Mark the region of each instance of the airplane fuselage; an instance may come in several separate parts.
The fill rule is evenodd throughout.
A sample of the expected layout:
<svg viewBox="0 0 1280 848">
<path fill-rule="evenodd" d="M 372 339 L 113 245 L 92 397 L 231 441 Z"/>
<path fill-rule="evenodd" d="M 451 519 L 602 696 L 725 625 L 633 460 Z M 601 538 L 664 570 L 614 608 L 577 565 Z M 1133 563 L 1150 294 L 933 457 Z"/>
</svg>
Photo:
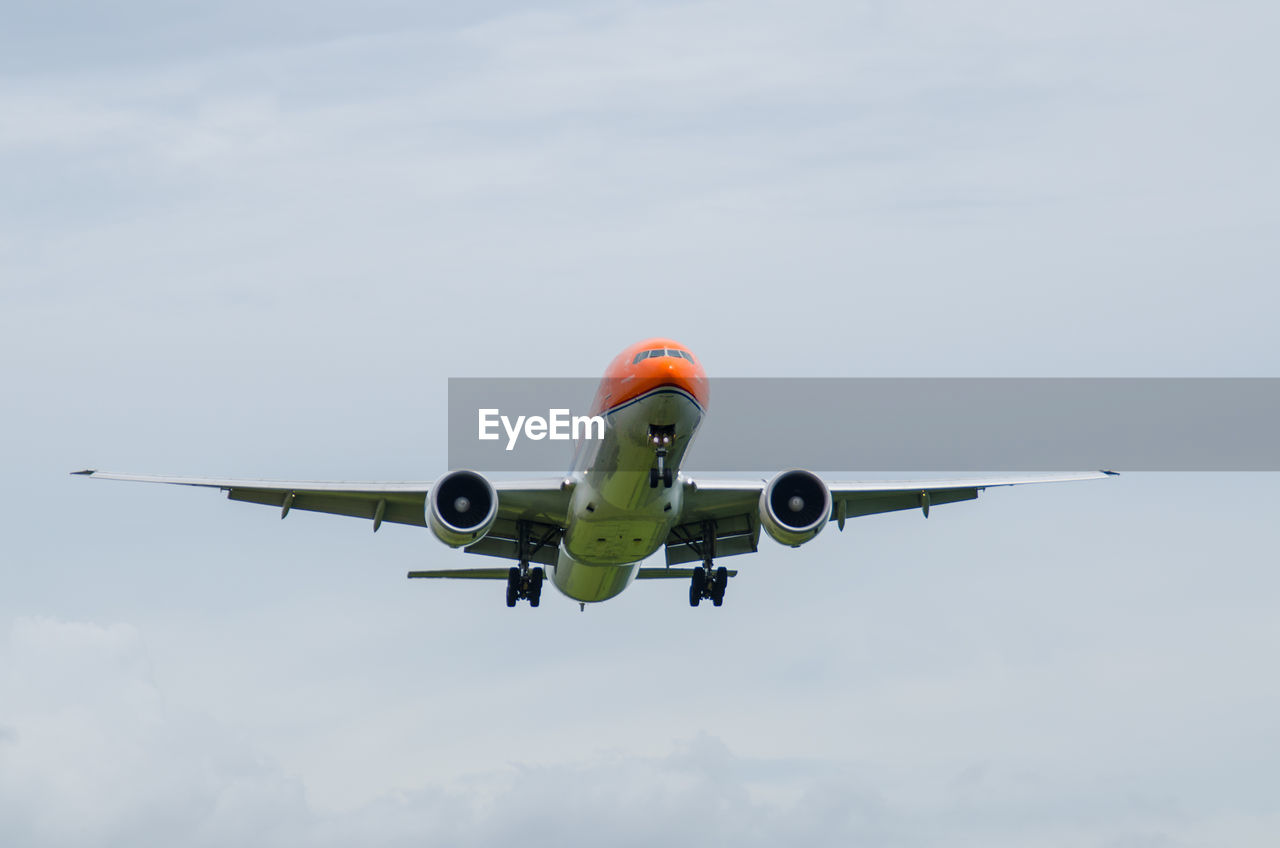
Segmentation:
<svg viewBox="0 0 1280 848">
<path fill-rule="evenodd" d="M 679 468 L 705 413 L 708 396 L 704 371 L 683 346 L 667 339 L 652 339 L 629 347 L 610 364 L 593 405 L 592 413 L 604 416 L 606 425 L 603 439 L 582 442 L 571 473 L 575 485 L 556 565 L 552 569 L 551 580 L 560 592 L 579 602 L 599 602 L 618 595 L 633 581 L 641 562 L 661 548 L 681 516 L 683 487 L 679 479 Z"/>
</svg>

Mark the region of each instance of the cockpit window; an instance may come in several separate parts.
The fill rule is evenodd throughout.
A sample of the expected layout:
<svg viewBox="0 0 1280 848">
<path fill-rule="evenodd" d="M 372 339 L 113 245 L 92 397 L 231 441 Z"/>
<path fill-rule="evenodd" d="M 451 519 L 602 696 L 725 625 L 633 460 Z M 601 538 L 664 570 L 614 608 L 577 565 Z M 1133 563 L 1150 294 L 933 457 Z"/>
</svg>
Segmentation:
<svg viewBox="0 0 1280 848">
<path fill-rule="evenodd" d="M 633 359 L 633 365 L 638 363 L 647 358 L 656 358 L 664 356 L 678 358 L 684 358 L 690 362 L 694 362 L 692 355 L 685 351 L 674 349 L 652 349 L 637 353 Z"/>
</svg>

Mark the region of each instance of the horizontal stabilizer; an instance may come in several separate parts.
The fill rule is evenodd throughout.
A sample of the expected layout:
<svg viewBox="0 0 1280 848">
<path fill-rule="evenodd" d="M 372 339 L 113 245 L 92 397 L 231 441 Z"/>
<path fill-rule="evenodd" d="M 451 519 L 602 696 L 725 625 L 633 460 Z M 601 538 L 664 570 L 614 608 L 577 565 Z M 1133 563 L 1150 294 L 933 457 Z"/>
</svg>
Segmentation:
<svg viewBox="0 0 1280 848">
<path fill-rule="evenodd" d="M 450 569 L 415 571 L 408 572 L 407 577 L 411 579 L 418 578 L 446 578 L 484 580 L 508 580 L 509 568 L 470 568 L 468 569 Z"/>
<path fill-rule="evenodd" d="M 681 568 L 641 568 L 635 579 L 691 579 L 693 573 L 693 569 Z M 733 577 L 738 574 L 738 570 L 728 570 L 728 576 Z"/>
<path fill-rule="evenodd" d="M 411 579 L 420 578 L 443 578 L 485 580 L 507 580 L 509 572 L 508 568 L 470 568 L 466 569 L 448 569 L 412 571 L 406 576 Z M 685 568 L 640 568 L 635 579 L 691 579 L 694 570 Z M 733 577 L 738 574 L 738 570 L 728 570 L 728 576 Z"/>
</svg>

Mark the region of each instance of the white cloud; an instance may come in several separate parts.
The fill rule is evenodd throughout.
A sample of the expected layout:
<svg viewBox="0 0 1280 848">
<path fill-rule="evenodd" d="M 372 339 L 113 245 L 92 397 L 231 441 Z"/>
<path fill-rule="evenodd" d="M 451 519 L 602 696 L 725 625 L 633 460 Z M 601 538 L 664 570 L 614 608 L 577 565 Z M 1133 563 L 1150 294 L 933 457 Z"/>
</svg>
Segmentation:
<svg viewBox="0 0 1280 848">
<path fill-rule="evenodd" d="M 1266 783 L 1266 766 L 1246 763 L 1259 717 L 1232 731 L 1232 719 L 1267 701 L 1267 685 L 1248 687 L 1230 665 L 1212 671 L 1221 643 L 1238 641 L 1222 623 L 1210 626 L 1218 640 L 1167 646 L 1182 664 L 1144 664 L 1152 648 L 1114 645 L 1109 662 L 1082 633 L 1062 659 L 999 658 L 974 649 L 991 634 L 960 611 L 932 634 L 902 645 L 905 629 L 938 614 L 928 594 L 918 616 L 859 606 L 856 624 L 801 606 L 818 627 L 740 634 L 738 618 L 721 616 L 715 629 L 737 635 L 720 669 L 673 669 L 686 625 L 651 615 L 658 598 L 643 597 L 648 622 L 665 621 L 676 642 L 651 636 L 648 650 L 557 652 L 555 662 L 510 656 L 510 635 L 496 634 L 491 646 L 461 622 L 437 621 L 473 646 L 466 655 L 426 663 L 419 647 L 403 644 L 404 624 L 384 619 L 384 632 L 363 643 L 358 637 L 361 615 L 327 635 L 334 610 L 315 609 L 316 618 L 263 609 L 260 622 L 239 617 L 205 636 L 222 649 L 189 644 L 161 651 L 178 703 L 152 679 L 153 655 L 137 627 L 22 617 L 14 621 L 2 652 L 0 724 L 0 829 L 11 845 L 89 846 L 158 841 L 176 845 L 505 844 L 935 845 L 940 839 L 975 839 L 989 846 L 1258 844 L 1277 823 L 1262 794 L 1250 788 L 1232 802 L 1228 772 L 1242 767 L 1250 782 Z M 629 632 L 631 615 L 592 616 L 592 631 L 606 639 Z M 767 614 L 750 596 L 769 589 L 764 571 L 734 601 L 757 622 Z M 423 680 L 387 685 L 370 656 L 399 674 L 416 658 Z M 577 630 L 588 620 L 551 609 L 540 620 Z M 785 658 L 804 647 L 819 662 L 790 669 Z M 1094 614 L 1101 635 L 1117 633 L 1104 608 Z M 856 646 L 877 639 L 882 665 Z M 479 661 L 488 674 L 467 682 L 466 665 Z M 268 622 L 292 624 L 272 645 Z M 572 679 L 592 665 L 600 686 Z M 1164 622 L 1141 622 L 1154 632 L 1173 632 Z M 251 655 L 234 646 L 237 639 L 258 645 Z M 968 581 L 979 586 L 992 576 L 978 571 Z"/>
<path fill-rule="evenodd" d="M 711 2 L 485 12 L 478 20 L 390 25 L 308 29 L 308 37 L 237 43 L 234 26 L 220 31 L 235 48 L 157 54 L 137 63 L 30 74 L 2 89 L 5 240 L 0 245 L 9 344 L 72 346 L 105 319 L 156 346 L 172 346 L 208 319 L 224 334 L 252 339 L 245 361 L 273 360 L 337 331 L 368 347 L 389 333 L 453 339 L 463 328 L 442 315 L 484 316 L 495 332 L 518 330 L 521 320 L 487 308 L 493 296 L 550 314 L 607 288 L 612 298 L 654 283 L 679 288 L 688 307 L 663 318 L 680 330 L 724 303 L 712 281 L 733 281 L 741 323 L 788 320 L 831 339 L 850 328 L 879 350 L 908 328 L 949 351 L 946 363 L 980 372 L 1010 367 L 1003 345 L 1025 348 L 1027 373 L 1083 373 L 1109 362 L 1130 373 L 1194 373 L 1210 350 L 1246 370 L 1268 354 L 1260 340 L 1275 291 L 1262 284 L 1259 230 L 1275 188 L 1267 162 L 1277 126 L 1257 103 L 1268 54 L 1245 5 L 1208 15 L 1140 4 L 1090 4 L 1052 12 L 1016 4 L 810 4 L 799 7 Z M 1183 342 L 1160 352 L 1108 332 L 1085 347 L 1064 342 L 1098 319 Z M 895 358 L 895 369 L 936 372 L 940 357 L 912 350 Z M 745 343 L 725 360 L 769 368 Z M 625 316 L 628 337 L 653 322 L 643 311 Z M 582 321 L 602 345 L 617 330 Z M 1052 327 L 1064 341 L 1045 346 L 1035 326 Z M 1152 279 L 1168 296 L 1150 298 Z"/>
<path fill-rule="evenodd" d="M 850 825 L 864 826 L 861 817 L 878 815 L 879 802 L 848 793 L 830 764 L 810 763 L 775 774 L 770 762 L 751 763 L 735 757 L 715 738 L 701 734 L 666 757 L 607 756 L 596 761 L 514 766 L 500 771 L 462 776 L 450 786 L 395 791 L 346 812 L 317 812 L 307 804 L 301 782 L 261 756 L 234 733 L 204 715 L 173 705 L 152 681 L 142 641 L 135 627 L 28 618 L 15 620 L 4 647 L 4 735 L 0 742 L 0 828 L 9 845 L 87 846 L 135 843 L 186 845 L 348 844 L 351 839 L 385 844 L 432 843 L 498 845 L 517 840 L 530 845 L 615 843 L 641 845 L 672 838 L 693 839 L 703 844 L 775 844 L 778 839 L 808 834 L 805 844 L 838 844 Z M 539 733 L 539 721 L 529 717 L 528 733 Z"/>
<path fill-rule="evenodd" d="M 148 660 L 137 630 L 126 625 L 107 626 L 42 618 L 20 618 L 13 623 L 5 645 L 0 719 L 9 730 L 0 748 L 0 832 L 20 835 L 6 844 L 103 845 L 134 843 L 219 844 L 220 838 L 257 840 L 262 826 L 303 808 L 301 785 L 256 757 L 237 736 L 203 716 L 170 704 L 151 678 Z"/>
</svg>

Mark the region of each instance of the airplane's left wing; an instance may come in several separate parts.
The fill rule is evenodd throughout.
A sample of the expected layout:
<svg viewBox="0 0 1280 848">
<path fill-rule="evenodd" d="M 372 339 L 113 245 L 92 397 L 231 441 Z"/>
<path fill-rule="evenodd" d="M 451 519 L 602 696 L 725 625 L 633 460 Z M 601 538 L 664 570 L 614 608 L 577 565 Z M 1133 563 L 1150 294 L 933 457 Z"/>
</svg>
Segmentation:
<svg viewBox="0 0 1280 848">
<path fill-rule="evenodd" d="M 681 524 L 674 527 L 666 543 L 666 558 L 668 565 L 701 560 L 706 549 L 706 540 L 713 538 L 713 549 L 717 557 L 756 552 L 760 533 L 758 502 L 767 480 L 713 480 L 692 478 L 685 480 L 684 507 Z M 832 501 L 831 519 L 842 528 L 848 518 L 918 508 L 927 517 L 931 507 L 974 499 L 986 488 L 1028 484 L 1102 479 L 1116 474 L 1110 470 L 1064 474 L 995 476 L 991 477 L 925 480 L 834 482 L 827 483 Z"/>
</svg>

